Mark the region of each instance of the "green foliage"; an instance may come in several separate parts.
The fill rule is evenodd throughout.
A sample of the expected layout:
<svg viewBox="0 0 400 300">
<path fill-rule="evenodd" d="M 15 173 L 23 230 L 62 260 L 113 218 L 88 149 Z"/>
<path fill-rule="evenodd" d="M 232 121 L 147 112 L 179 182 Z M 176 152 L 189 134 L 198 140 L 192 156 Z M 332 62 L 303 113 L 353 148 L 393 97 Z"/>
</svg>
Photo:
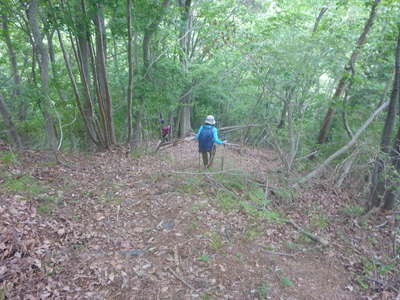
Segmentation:
<svg viewBox="0 0 400 300">
<path fill-rule="evenodd" d="M 131 151 L 130 152 L 130 156 L 134 159 L 139 159 L 146 154 L 146 149 L 144 148 L 136 148 Z"/>
<path fill-rule="evenodd" d="M 197 259 L 198 261 L 205 262 L 207 263 L 211 261 L 211 257 L 207 255 L 202 255 L 201 257 L 200 255 Z"/>
<path fill-rule="evenodd" d="M 212 296 L 210 294 L 206 293 L 207 294 L 203 294 L 201 297 L 202 300 L 211 300 L 212 298 Z"/>
<path fill-rule="evenodd" d="M 244 238 L 247 240 L 251 241 L 255 239 L 256 238 L 261 235 L 261 232 L 256 228 L 258 227 L 252 227 L 248 229 L 247 229 L 245 233 L 244 234 Z"/>
<path fill-rule="evenodd" d="M 366 208 L 356 205 L 351 205 L 347 207 L 345 207 L 340 209 L 341 212 L 348 216 L 353 217 L 360 216 L 364 213 L 365 209 Z"/>
<path fill-rule="evenodd" d="M 326 216 L 320 215 L 315 215 L 313 216 L 312 216 L 310 221 L 311 225 L 320 229 L 324 229 L 328 227 L 329 225 L 329 220 Z"/>
<path fill-rule="evenodd" d="M 118 194 L 119 189 L 120 191 L 120 186 L 118 185 L 112 185 L 106 189 L 98 198 L 100 202 L 105 203 L 113 203 L 118 205 L 122 204 L 123 200 Z M 88 197 L 92 197 L 95 195 L 91 195 Z"/>
<path fill-rule="evenodd" d="M 5 300 L 6 298 L 6 290 L 5 286 L 0 286 L 0 300 Z"/>
<path fill-rule="evenodd" d="M 34 196 L 44 192 L 48 189 L 44 186 L 39 184 L 37 180 L 33 177 L 29 176 L 15 177 L 10 177 L 12 176 L 5 178 L 5 188 L 12 191 L 19 192 L 24 192 L 28 194 L 28 196 Z"/>
<path fill-rule="evenodd" d="M 212 249 L 216 251 L 222 248 L 223 244 L 222 238 L 221 237 L 218 233 L 214 232 L 208 232 L 204 235 L 209 239 L 209 245 Z"/>
<path fill-rule="evenodd" d="M 196 213 L 200 211 L 206 207 L 208 205 L 205 203 L 194 203 L 192 206 L 191 211 L 194 213 Z"/>
<path fill-rule="evenodd" d="M 259 299 L 268 299 L 268 292 L 270 288 L 269 284 L 265 283 L 264 283 L 257 287 L 257 295 Z"/>
<path fill-rule="evenodd" d="M 366 283 L 365 279 L 361 278 L 357 278 L 356 281 L 356 282 L 360 287 L 364 289 L 368 289 L 369 287 L 370 286 Z"/>
<path fill-rule="evenodd" d="M 237 199 L 235 199 L 230 193 L 223 191 L 221 191 L 217 193 L 216 200 L 217 207 L 218 207 L 224 210 L 225 211 L 230 211 L 238 208 L 239 206 Z"/>
<path fill-rule="evenodd" d="M 4 164 L 9 166 L 16 163 L 17 161 L 17 155 L 11 151 L 7 151 L 1 152 L 0 150 L 0 162 L 2 162 Z"/>
<path fill-rule="evenodd" d="M 382 1 L 378 17 L 356 64 L 354 76 L 344 67 L 369 13 L 371 1 L 337 1 L 331 5 L 321 20 L 316 32 L 312 32 L 319 9 L 327 4 L 323 1 L 257 1 L 244 4 L 226 0 L 192 2 L 193 27 L 188 33 L 191 48 L 186 54 L 178 37 L 182 34 L 184 9 L 172 2 L 164 9 L 159 1 L 138 0 L 134 3 L 132 31 L 138 38 L 134 44 L 134 73 L 133 110 L 135 123 L 140 100 L 144 99 L 143 129 L 146 139 L 158 138 L 158 112 L 171 113 L 175 124 L 178 119 L 181 95 L 190 90 L 193 128 L 198 128 L 206 114 L 214 113 L 223 125 L 264 122 L 273 128 L 279 121 L 285 99 L 293 99 L 293 122 L 296 133 L 300 136 L 299 155 L 309 153 L 315 146 L 315 136 L 326 108 L 332 104 L 331 95 L 338 77 L 343 74 L 354 83 L 349 91 L 348 117 L 351 128 L 357 128 L 376 105 L 393 68 L 393 54 L 396 35 L 399 3 L 393 0 Z M 10 59 L 4 50 L 0 56 L 0 78 L 6 103 L 27 145 L 40 148 L 45 146 L 44 118 L 40 106 L 42 99 L 40 68 L 33 60 L 28 32 L 17 25 L 24 22 L 22 15 L 13 13 L 13 8 L 5 2 L 1 7 L 9 17 L 8 28 L 20 72 L 20 93 L 15 96 Z M 126 38 L 128 30 L 126 4 L 118 1 L 101 1 L 106 25 L 105 38 L 107 45 L 106 69 L 113 108 L 115 131 L 118 143 L 124 141 L 127 133 L 127 104 L 126 97 L 127 71 Z M 68 76 L 60 45 L 55 33 L 52 42 L 54 53 L 50 68 L 49 81 L 50 113 L 55 121 L 58 133 L 63 129 L 63 149 L 79 150 L 90 149 L 91 144 L 75 100 L 74 89 Z M 52 10 L 47 2 L 41 3 L 42 14 L 48 17 L 39 19 L 40 30 L 60 29 L 68 53 L 74 53 L 73 46 L 67 37 L 70 32 L 74 41 L 86 26 L 91 39 L 95 39 L 93 15 L 99 12 L 97 6 L 90 2 L 84 11 L 78 1 L 71 1 L 62 6 L 56 1 Z M 328 155 L 348 140 L 339 117 L 333 122 L 329 145 L 321 149 L 321 157 Z M 151 65 L 145 77 L 142 37 L 150 33 Z M 370 135 L 366 139 L 376 146 L 383 123 L 379 121 L 371 126 Z M 290 147 L 290 136 L 286 126 L 277 134 L 282 149 Z M 0 123 L 0 138 L 8 140 L 5 124 Z M 27 104 L 27 118 L 19 118 L 21 104 Z M 78 74 L 77 86 L 84 105 L 86 100 Z M 78 65 L 71 54 L 72 73 L 79 74 Z M 4 29 L 1 34 L 0 47 L 7 48 Z M 255 134 L 251 133 L 250 142 L 257 143 L 262 137 Z M 342 101 L 337 99 L 336 109 L 341 112 Z M 99 105 L 94 102 L 94 114 L 99 114 Z M 239 138 L 239 133 L 231 133 L 229 139 Z M 92 102 L 95 97 L 95 89 L 91 86 Z M 88 82 L 93 82 L 93 74 L 89 74 Z M 133 157 L 138 158 L 141 153 L 133 153 Z M 301 168 L 309 167 L 302 163 Z M 265 139 L 264 144 L 272 142 Z"/>
<path fill-rule="evenodd" d="M 266 221 L 269 223 L 278 223 L 282 221 L 282 217 L 281 217 L 279 212 L 271 210 L 264 209 L 260 209 L 251 204 L 243 201 L 240 203 L 245 212 L 254 217 L 256 217 Z"/>
<path fill-rule="evenodd" d="M 60 204 L 60 199 L 58 196 L 40 195 L 37 200 L 38 201 L 37 210 L 39 213 L 44 214 L 51 214 L 52 212 L 56 207 L 56 206 Z"/>
<path fill-rule="evenodd" d="M 192 177 L 185 177 L 187 178 L 182 177 L 182 183 L 178 186 L 178 190 L 184 193 L 192 194 L 201 189 L 200 186 L 202 180 L 200 177 L 194 176 Z M 196 209 L 196 208 L 197 207 L 193 208 Z"/>
<path fill-rule="evenodd" d="M 313 244 L 316 242 L 314 241 L 307 235 L 303 233 L 301 233 L 298 239 L 299 244 L 300 243 L 307 244 Z"/>
<path fill-rule="evenodd" d="M 285 277 L 281 279 L 281 283 L 283 287 L 289 287 L 294 285 L 294 283 L 288 278 Z"/>
</svg>

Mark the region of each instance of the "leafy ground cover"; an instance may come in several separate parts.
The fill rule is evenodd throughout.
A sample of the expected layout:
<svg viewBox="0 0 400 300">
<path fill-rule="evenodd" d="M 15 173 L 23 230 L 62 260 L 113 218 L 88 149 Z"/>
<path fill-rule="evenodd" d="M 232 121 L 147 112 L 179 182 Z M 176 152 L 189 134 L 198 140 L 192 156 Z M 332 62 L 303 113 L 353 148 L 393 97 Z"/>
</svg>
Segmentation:
<svg viewBox="0 0 400 300">
<path fill-rule="evenodd" d="M 335 190 L 327 180 L 319 180 L 296 192 L 279 185 L 281 173 L 279 161 L 272 151 L 246 148 L 240 152 L 229 149 L 219 149 L 214 168 L 200 175 L 195 143 L 185 143 L 156 154 L 128 156 L 121 150 L 98 154 L 62 153 L 59 159 L 66 164 L 54 164 L 52 155 L 46 152 L 26 151 L 11 157 L 5 148 L 1 150 L 5 159 L 0 161 L 0 299 L 52 299 L 57 298 L 86 299 L 396 299 L 400 290 L 398 257 L 399 251 L 394 232 L 396 221 L 393 215 L 380 215 L 360 224 L 355 221 L 361 211 L 349 192 Z M 303 229 L 328 241 L 328 246 L 324 247 L 287 223 L 290 218 Z"/>
</svg>

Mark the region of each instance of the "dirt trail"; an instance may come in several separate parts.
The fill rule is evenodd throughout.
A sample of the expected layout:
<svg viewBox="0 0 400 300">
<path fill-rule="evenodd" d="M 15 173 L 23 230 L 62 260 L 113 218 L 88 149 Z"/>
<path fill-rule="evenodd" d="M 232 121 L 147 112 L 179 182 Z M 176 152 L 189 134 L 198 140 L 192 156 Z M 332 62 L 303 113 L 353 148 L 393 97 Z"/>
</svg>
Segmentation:
<svg viewBox="0 0 400 300">
<path fill-rule="evenodd" d="M 137 158 L 128 157 L 121 151 L 97 154 L 62 154 L 61 158 L 70 166 L 53 165 L 45 152 L 26 152 L 19 155 L 17 163 L 1 164 L 2 176 L 0 190 L 1 237 L 0 242 L 0 300 L 5 293 L 11 299 L 20 297 L 24 299 L 277 299 L 362 299 L 350 273 L 336 251 L 341 248 L 351 251 L 339 237 L 344 232 L 336 231 L 338 222 L 345 222 L 333 214 L 349 200 L 335 195 L 331 190 L 321 188 L 298 198 L 298 203 L 288 203 L 283 196 L 273 196 L 274 206 L 266 215 L 274 219 L 269 221 L 255 211 L 235 203 L 201 176 L 188 174 L 198 172 L 198 156 L 195 143 L 185 143 L 153 155 L 147 155 Z M 222 163 L 221 158 L 224 153 L 224 168 L 239 177 L 262 181 L 280 167 L 274 152 L 246 149 L 241 153 L 219 147 L 214 167 L 210 172 L 220 172 Z M 293 219 L 329 239 L 332 245 L 329 249 L 322 249 L 279 220 L 273 213 L 288 211 Z M 326 226 L 316 225 L 306 216 L 319 215 L 324 209 L 330 221 Z M 15 188 L 15 181 L 30 178 L 25 188 Z M 33 185 L 45 187 L 38 192 L 31 190 Z M 304 225 L 304 217 L 310 222 Z M 355 261 L 347 264 L 354 267 Z"/>
</svg>

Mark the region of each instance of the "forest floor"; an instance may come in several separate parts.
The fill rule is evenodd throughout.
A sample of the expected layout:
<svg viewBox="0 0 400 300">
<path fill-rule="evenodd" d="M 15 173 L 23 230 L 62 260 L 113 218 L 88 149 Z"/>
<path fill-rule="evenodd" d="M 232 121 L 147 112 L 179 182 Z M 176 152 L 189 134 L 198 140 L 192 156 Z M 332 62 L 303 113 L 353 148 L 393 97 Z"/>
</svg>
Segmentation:
<svg viewBox="0 0 400 300">
<path fill-rule="evenodd" d="M 66 164 L 57 164 L 50 152 L 32 151 L 13 153 L 3 144 L 0 155 L 0 299 L 261 299 L 395 299 L 399 299 L 400 284 L 393 254 L 393 215 L 377 215 L 361 226 L 355 222 L 360 210 L 348 192 L 336 190 L 328 179 L 321 179 L 294 193 L 281 186 L 283 173 L 277 155 L 271 151 L 246 148 L 240 153 L 232 149 L 218 148 L 214 167 L 206 174 L 200 174 L 198 155 L 195 142 L 187 142 L 151 155 L 134 152 L 128 157 L 122 149 L 104 153 L 61 153 L 58 158 Z M 289 218 L 305 230 L 328 241 L 328 246 L 324 247 L 286 222 Z"/>
</svg>

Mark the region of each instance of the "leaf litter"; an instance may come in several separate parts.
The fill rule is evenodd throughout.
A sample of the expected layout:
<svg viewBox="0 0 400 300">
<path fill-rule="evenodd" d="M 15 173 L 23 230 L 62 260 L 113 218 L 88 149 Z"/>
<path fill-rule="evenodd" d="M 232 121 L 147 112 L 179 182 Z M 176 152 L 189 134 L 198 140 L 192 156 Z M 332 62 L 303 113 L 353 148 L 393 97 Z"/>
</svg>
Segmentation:
<svg viewBox="0 0 400 300">
<path fill-rule="evenodd" d="M 351 205 L 351 193 L 346 191 L 337 192 L 322 180 L 301 191 L 294 202 L 289 202 L 277 196 L 271 197 L 273 207 L 285 216 L 329 240 L 329 247 L 322 249 L 282 222 L 267 222 L 241 209 L 222 210 L 216 203 L 218 188 L 209 186 L 202 178 L 186 183 L 190 175 L 175 172 L 199 172 L 195 143 L 184 143 L 154 155 L 145 155 L 139 158 L 128 158 L 123 150 L 115 150 L 108 153 L 85 154 L 63 153 L 59 155 L 68 165 L 51 165 L 51 153 L 35 151 L 20 152 L 18 166 L 0 166 L 7 173 L 31 176 L 47 189 L 41 197 L 22 191 L 12 191 L 0 185 L 0 289 L 8 298 L 35 299 L 109 299 L 199 299 L 207 297 L 211 299 L 301 299 L 369 299 L 393 299 L 400 287 L 393 271 L 399 266 L 391 266 L 389 261 L 391 234 L 387 227 L 357 227 L 352 224 L 352 218 L 342 213 L 344 207 Z M 273 151 L 245 148 L 241 153 L 225 148 L 225 168 L 248 173 L 261 183 L 268 176 L 279 176 L 279 161 Z M 37 212 L 43 196 L 56 198 L 55 204 L 44 212 Z M 386 274 L 365 267 L 369 257 L 375 264 L 390 265 Z M 218 151 L 213 172 L 220 170 L 222 151 Z"/>
</svg>

